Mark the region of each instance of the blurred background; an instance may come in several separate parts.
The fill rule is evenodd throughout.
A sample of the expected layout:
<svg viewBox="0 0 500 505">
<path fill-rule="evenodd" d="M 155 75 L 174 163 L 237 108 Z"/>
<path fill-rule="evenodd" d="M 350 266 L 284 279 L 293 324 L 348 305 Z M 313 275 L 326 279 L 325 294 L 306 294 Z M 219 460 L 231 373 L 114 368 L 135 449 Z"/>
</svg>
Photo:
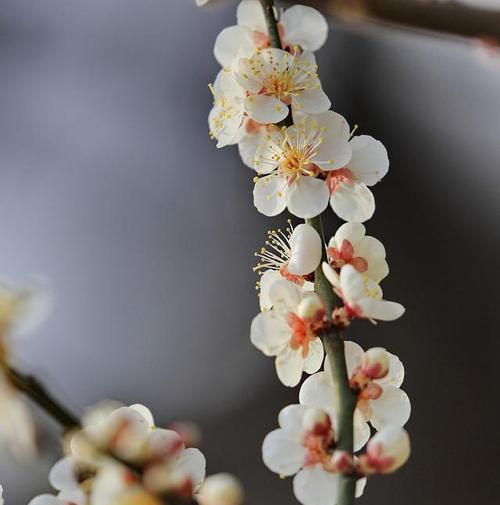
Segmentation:
<svg viewBox="0 0 500 505">
<path fill-rule="evenodd" d="M 249 324 L 258 309 L 251 266 L 270 226 L 283 226 L 286 216 L 271 220 L 259 215 L 252 205 L 252 174 L 239 160 L 236 149 L 217 150 L 209 138 L 206 118 L 212 102 L 207 86 L 219 70 L 210 50 L 218 31 L 235 22 L 235 1 L 200 10 L 189 0 L 2 0 L 0 7 L 0 272 L 9 279 L 42 273 L 51 278 L 57 304 L 51 318 L 35 336 L 19 342 L 18 351 L 25 369 L 36 373 L 77 412 L 105 397 L 151 406 L 160 426 L 177 419 L 192 419 L 202 427 L 209 472 L 232 471 L 244 481 L 248 505 L 282 505 L 294 503 L 290 480 L 281 480 L 265 468 L 260 457 L 261 440 L 277 423 L 279 409 L 297 401 L 298 390 L 287 390 L 276 379 L 273 363 L 249 344 Z M 354 324 L 348 335 L 365 346 L 382 345 L 401 357 L 408 373 L 403 387 L 412 399 L 413 411 L 408 427 L 413 441 L 413 459 L 393 477 L 372 480 L 359 504 L 465 504 L 495 501 L 498 464 L 498 362 L 500 355 L 498 289 L 500 194 L 500 58 L 488 57 L 468 40 L 371 23 L 348 23 L 334 17 L 328 42 L 318 55 L 322 80 L 336 110 L 387 146 L 391 160 L 390 174 L 375 188 L 378 210 L 366 228 L 386 245 L 392 275 L 383 283 L 386 296 L 407 306 L 406 317 L 387 325 Z M 0 481 L 4 484 L 7 505 L 25 505 L 35 493 L 50 491 L 46 472 L 59 455 L 49 450 L 40 465 L 16 465 L 6 453 L 1 454 Z M 47 445 L 57 436 L 56 427 L 41 415 L 41 436 Z M 338 224 L 332 212 L 326 228 L 332 233 Z"/>
</svg>

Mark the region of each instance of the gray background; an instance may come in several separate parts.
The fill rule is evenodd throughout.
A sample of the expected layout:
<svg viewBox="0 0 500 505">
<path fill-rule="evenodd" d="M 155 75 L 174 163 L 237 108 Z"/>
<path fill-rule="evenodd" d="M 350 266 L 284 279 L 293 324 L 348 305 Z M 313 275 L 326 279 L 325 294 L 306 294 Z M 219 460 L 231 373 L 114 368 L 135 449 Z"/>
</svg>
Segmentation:
<svg viewBox="0 0 500 505">
<path fill-rule="evenodd" d="M 219 30 L 234 22 L 234 4 L 198 11 L 189 0 L 2 0 L 0 7 L 0 271 L 9 278 L 42 272 L 51 278 L 58 303 L 52 317 L 37 335 L 18 344 L 25 368 L 36 372 L 77 411 L 105 397 L 151 405 L 160 424 L 189 417 L 202 425 L 210 471 L 233 471 L 245 482 L 249 505 L 294 503 L 290 481 L 280 481 L 260 461 L 260 444 L 265 434 L 276 426 L 276 415 L 283 406 L 296 401 L 297 393 L 278 384 L 272 363 L 249 344 L 248 325 L 258 309 L 250 266 L 269 226 L 284 224 L 285 216 L 270 222 L 252 207 L 252 174 L 241 164 L 234 149 L 217 151 L 207 134 L 206 117 L 211 104 L 207 86 L 218 70 L 210 49 Z M 485 65 L 472 47 L 456 40 L 445 40 L 388 30 L 356 29 L 333 25 L 329 41 L 319 55 L 321 77 L 336 110 L 387 145 L 392 162 L 390 174 L 375 189 L 378 207 L 368 231 L 383 240 L 388 250 L 392 275 L 383 283 L 386 295 L 407 305 L 407 315 L 395 323 L 379 326 L 355 325 L 349 335 L 364 345 L 383 345 L 402 358 L 408 371 L 404 387 L 414 403 L 409 428 L 413 442 L 413 458 L 396 476 L 371 481 L 360 503 L 394 505 L 492 502 L 497 495 L 495 482 L 499 441 L 497 422 L 498 301 L 500 105 L 500 63 Z M 40 465 L 18 467 L 2 453 L 0 480 L 6 488 L 7 505 L 24 505 L 37 492 L 48 491 L 47 469 L 57 456 L 48 452 Z M 54 426 L 42 416 L 41 436 L 49 443 Z M 333 213 L 327 225 L 331 232 L 337 226 Z"/>
</svg>

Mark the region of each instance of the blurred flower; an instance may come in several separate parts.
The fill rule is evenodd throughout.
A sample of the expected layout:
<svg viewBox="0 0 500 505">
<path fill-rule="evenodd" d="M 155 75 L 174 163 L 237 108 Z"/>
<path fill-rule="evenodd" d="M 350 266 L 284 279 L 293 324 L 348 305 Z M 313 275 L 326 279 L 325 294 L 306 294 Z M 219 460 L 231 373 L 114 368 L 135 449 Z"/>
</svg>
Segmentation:
<svg viewBox="0 0 500 505">
<path fill-rule="evenodd" d="M 15 344 L 15 339 L 28 334 L 41 324 L 50 311 L 51 301 L 47 290 L 39 281 L 30 281 L 21 283 L 0 282 L 0 436 L 15 457 L 22 460 L 32 460 L 37 453 L 35 427 L 31 414 L 23 396 L 16 389 L 10 379 L 7 366 L 15 359 L 12 348 Z"/>
<path fill-rule="evenodd" d="M 334 288 L 335 292 L 344 302 L 344 307 L 334 310 L 334 323 L 341 325 L 347 325 L 352 318 L 360 318 L 367 319 L 374 323 L 376 320 L 387 321 L 391 321 L 397 319 L 402 316 L 405 310 L 401 304 L 395 302 L 383 300 L 383 294 L 379 285 L 370 279 L 365 278 L 350 264 L 344 265 L 339 274 L 329 265 L 325 261 L 323 264 L 323 271 L 328 280 Z"/>
<path fill-rule="evenodd" d="M 259 0 L 244 0 L 238 5 L 237 16 L 237 25 L 226 28 L 218 35 L 214 48 L 214 54 L 218 62 L 224 67 L 230 67 L 237 57 L 250 57 L 256 48 L 264 49 L 271 46 L 263 10 Z M 323 15 L 315 9 L 301 5 L 295 5 L 284 11 L 280 17 L 278 27 L 283 48 L 293 48 L 298 47 L 304 51 L 316 51 L 325 43 L 328 33 L 328 25 Z"/>
<path fill-rule="evenodd" d="M 335 435 L 331 418 L 325 411 L 300 405 L 289 405 L 280 412 L 278 419 L 280 428 L 269 433 L 263 442 L 262 453 L 264 462 L 269 469 L 283 477 L 295 475 L 293 485 L 294 493 L 298 501 L 304 505 L 331 505 L 337 495 L 338 481 L 338 472 L 333 455 L 335 443 Z M 357 482 L 356 491 L 356 496 L 361 496 L 367 479 L 362 479 Z"/>
<path fill-rule="evenodd" d="M 325 174 L 345 166 L 351 158 L 351 147 L 349 143 L 349 126 L 342 116 L 332 111 L 327 111 L 321 114 L 304 116 L 293 126 L 269 133 L 262 142 L 256 154 L 253 168 L 263 177 L 255 179 L 254 204 L 260 212 L 268 216 L 279 215 L 286 207 L 293 214 L 301 218 L 311 218 L 321 213 L 327 207 L 330 195 L 328 186 L 325 181 Z"/>
<path fill-rule="evenodd" d="M 291 54 L 280 49 L 271 48 L 255 51 L 251 57 L 238 59 L 234 66 L 233 71 L 246 96 L 244 103 L 245 111 L 250 118 L 262 124 L 278 123 L 287 117 L 289 113 L 288 105 L 291 105 L 293 112 L 318 113 L 328 110 L 330 106 L 330 101 L 322 89 L 317 73 L 316 61 L 313 53 Z"/>
<path fill-rule="evenodd" d="M 344 221 L 363 222 L 371 218 L 375 209 L 375 203 L 373 195 L 369 188 L 381 180 L 388 173 L 389 162 L 386 150 L 382 143 L 369 136 L 363 135 L 353 137 L 349 143 L 352 150 L 352 156 L 349 162 L 342 168 L 328 172 L 326 180 L 331 194 L 330 204 L 335 213 Z"/>
<path fill-rule="evenodd" d="M 202 440 L 202 433 L 200 427 L 196 423 L 189 421 L 176 421 L 169 424 L 166 428 L 173 430 L 179 435 L 186 447 L 196 447 L 200 445 Z"/>
<path fill-rule="evenodd" d="M 310 225 L 303 223 L 294 228 L 289 220 L 289 226 L 284 233 L 281 229 L 269 231 L 265 246 L 254 255 L 259 258 L 259 263 L 254 267 L 254 271 L 258 271 L 261 276 L 259 283 L 259 297 L 261 310 L 269 310 L 272 306 L 269 296 L 270 287 L 276 280 L 285 279 L 298 285 L 309 291 L 314 289 L 312 282 L 307 281 L 306 277 L 314 271 L 321 261 L 322 247 L 321 237 Z"/>
<path fill-rule="evenodd" d="M 355 450 L 359 450 L 368 440 L 370 436 L 369 422 L 376 430 L 380 430 L 389 425 L 404 426 L 409 418 L 411 410 L 410 400 L 405 392 L 399 389 L 404 379 L 404 368 L 398 357 L 387 352 L 388 369 L 386 374 L 381 378 L 371 379 L 361 374 L 364 359 L 366 355 L 360 345 L 350 341 L 345 341 L 345 355 L 347 370 L 351 388 L 358 393 L 358 404 L 354 415 L 355 441 Z M 331 418 L 335 420 L 339 413 L 339 400 L 335 393 L 330 362 L 327 358 L 325 362 L 325 370 L 315 374 L 305 380 L 300 390 L 299 399 L 301 404 L 310 407 L 320 408 L 328 412 Z"/>
<path fill-rule="evenodd" d="M 325 312 L 322 302 L 316 293 L 306 291 L 293 283 L 283 280 L 276 280 L 269 289 L 269 297 L 273 309 L 261 313 L 254 318 L 251 327 L 251 342 L 267 356 L 276 356 L 275 364 L 278 376 L 284 385 L 292 387 L 298 384 L 304 371 L 310 374 L 316 372 L 321 366 L 324 354 L 322 342 L 318 335 L 324 325 L 325 319 Z"/>
<path fill-rule="evenodd" d="M 360 458 L 360 465 L 367 473 L 374 472 L 384 474 L 392 473 L 405 464 L 409 457 L 411 452 L 409 436 L 405 430 L 398 426 L 387 426 L 373 437 L 369 442 L 367 446 L 366 455 Z"/>
<path fill-rule="evenodd" d="M 0 505 L 4 505 L 3 488 L 1 484 L 0 487 Z"/>
<path fill-rule="evenodd" d="M 197 499 L 200 505 L 242 505 L 244 497 L 244 492 L 240 481 L 233 475 L 226 473 L 219 473 L 207 477 L 203 483 L 197 495 Z"/>
<path fill-rule="evenodd" d="M 328 243 L 327 254 L 329 264 L 335 269 L 340 271 L 341 267 L 347 264 L 353 265 L 356 270 L 377 283 L 384 279 L 389 274 L 389 270 L 386 260 L 386 253 L 383 244 L 378 240 L 370 236 L 365 235 L 366 229 L 361 223 L 349 222 L 340 226 L 335 234 Z"/>
</svg>

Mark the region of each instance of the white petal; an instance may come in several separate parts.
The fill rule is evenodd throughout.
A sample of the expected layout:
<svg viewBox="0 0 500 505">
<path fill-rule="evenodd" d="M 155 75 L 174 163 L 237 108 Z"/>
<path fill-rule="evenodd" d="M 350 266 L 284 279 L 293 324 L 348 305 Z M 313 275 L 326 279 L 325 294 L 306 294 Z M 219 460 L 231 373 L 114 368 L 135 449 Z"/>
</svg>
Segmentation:
<svg viewBox="0 0 500 505">
<path fill-rule="evenodd" d="M 278 419 L 279 426 L 291 436 L 300 436 L 303 430 L 303 422 L 304 416 L 308 409 L 309 408 L 302 405 L 294 404 L 285 407 L 281 410 L 279 414 Z"/>
<path fill-rule="evenodd" d="M 333 414 L 334 404 L 335 402 L 333 385 L 330 376 L 327 372 L 318 372 L 305 380 L 300 389 L 299 396 L 300 403 L 305 406 L 310 407 L 320 408 L 332 414 Z"/>
<path fill-rule="evenodd" d="M 287 194 L 287 200 L 288 210 L 297 217 L 305 219 L 314 217 L 322 213 L 328 205 L 329 193 L 328 188 L 325 182 L 321 180 L 307 176 L 300 176 L 293 185 L 293 189 L 289 190 Z"/>
<path fill-rule="evenodd" d="M 204 455 L 197 448 L 187 448 L 175 463 L 175 470 L 190 476 L 195 490 L 196 491 L 202 483 L 205 476 L 206 466 L 206 461 Z"/>
<path fill-rule="evenodd" d="M 248 92 L 253 94 L 257 94 L 261 89 L 263 85 L 262 79 L 257 75 L 255 73 L 249 58 L 241 58 L 237 60 L 236 65 L 237 68 L 235 70 L 234 76 L 236 80 L 243 89 Z"/>
<path fill-rule="evenodd" d="M 49 481 L 52 487 L 58 491 L 65 489 L 79 488 L 77 479 L 75 475 L 75 463 L 72 457 L 65 457 L 57 462 L 51 469 L 49 475 Z"/>
<path fill-rule="evenodd" d="M 378 399 L 370 401 L 370 405 L 372 413 L 370 422 L 375 429 L 380 430 L 389 425 L 392 425 L 400 427 L 404 426 L 410 417 L 411 409 L 410 401 L 406 393 L 400 389 L 394 386 L 385 386 L 383 393 Z"/>
<path fill-rule="evenodd" d="M 289 113 L 288 107 L 275 97 L 263 95 L 250 95 L 245 101 L 244 106 L 248 116 L 259 123 L 263 124 L 278 123 L 287 117 Z"/>
<path fill-rule="evenodd" d="M 253 320 L 251 326 L 251 342 L 267 356 L 276 356 L 288 342 L 291 336 L 291 330 L 284 323 L 273 316 L 272 312 L 264 312 L 257 315 Z"/>
<path fill-rule="evenodd" d="M 42 495 L 34 497 L 28 504 L 29 505 L 67 505 L 64 501 L 52 495 L 44 494 L 46 495 Z"/>
<path fill-rule="evenodd" d="M 261 277 L 260 275 L 259 284 L 259 300 L 261 312 L 262 311 L 270 310 L 272 307 L 272 303 L 269 294 L 271 285 L 278 280 L 282 280 L 283 278 L 279 272 L 275 270 L 266 270 Z"/>
<path fill-rule="evenodd" d="M 328 34 L 328 23 L 322 14 L 317 10 L 307 6 L 299 5 L 295 5 L 286 10 L 282 16 L 281 21 L 285 29 L 284 37 L 287 43 L 294 45 L 298 45 L 305 51 L 316 51 L 321 48 L 326 41 Z"/>
<path fill-rule="evenodd" d="M 340 226 L 335 234 L 333 238 L 332 245 L 329 244 L 330 247 L 335 247 L 340 249 L 344 240 L 348 240 L 356 249 L 355 254 L 357 256 L 362 255 L 358 253 L 357 246 L 359 242 L 360 244 L 365 236 L 366 229 L 363 224 L 355 222 L 348 222 Z"/>
<path fill-rule="evenodd" d="M 287 346 L 277 355 L 275 362 L 277 374 L 279 379 L 285 386 L 292 387 L 297 386 L 300 381 L 303 372 L 304 360 L 301 353 L 301 350 L 294 350 Z"/>
<path fill-rule="evenodd" d="M 269 294 L 271 302 L 275 308 L 277 307 L 287 313 L 296 311 L 298 305 L 301 300 L 303 293 L 302 289 L 297 285 L 282 278 L 271 286 Z"/>
<path fill-rule="evenodd" d="M 258 0 L 242 0 L 237 9 L 237 23 L 241 26 L 247 26 L 256 31 L 267 33 L 266 21 L 264 15 L 262 8 Z"/>
<path fill-rule="evenodd" d="M 332 111 L 328 111 L 310 117 L 314 120 L 317 120 L 319 126 L 325 128 L 323 135 L 322 134 L 323 141 L 318 149 L 318 153 L 315 159 L 324 162 L 330 162 L 326 164 L 321 164 L 321 169 L 328 170 L 344 168 L 351 158 L 351 147 L 349 141 L 350 131 L 349 126 L 344 117 L 337 113 Z"/>
<path fill-rule="evenodd" d="M 292 97 L 292 108 L 304 113 L 315 114 L 327 111 L 331 107 L 331 102 L 325 92 L 320 88 L 318 89 L 312 88 L 301 92 L 298 94 Z"/>
<path fill-rule="evenodd" d="M 350 184 L 346 183 L 340 185 L 340 186 L 331 197 L 330 204 L 335 213 L 342 219 L 346 221 L 363 222 L 371 218 L 375 210 L 375 202 L 373 194 L 366 185 L 355 182 Z"/>
<path fill-rule="evenodd" d="M 358 305 L 362 311 L 363 317 L 382 321 L 392 321 L 397 319 L 403 315 L 406 309 L 401 304 L 394 302 L 383 300 L 376 300 L 372 298 L 365 298 L 358 301 Z"/>
<path fill-rule="evenodd" d="M 354 451 L 358 451 L 367 443 L 370 438 L 371 433 L 369 426 L 364 417 L 362 413 L 357 408 L 354 413 Z"/>
<path fill-rule="evenodd" d="M 363 277 L 352 265 L 348 264 L 341 267 L 340 278 L 340 283 L 343 296 L 347 303 L 353 305 L 357 305 L 361 299 L 365 299 L 365 287 Z"/>
<path fill-rule="evenodd" d="M 367 479 L 368 478 L 361 478 L 357 480 L 356 484 L 355 497 L 357 498 L 363 495 L 365 487 L 366 487 Z"/>
<path fill-rule="evenodd" d="M 364 353 L 364 351 L 362 347 L 356 343 L 351 341 L 345 341 L 344 343 L 346 364 L 348 375 L 350 377 L 354 371 L 359 365 L 361 363 L 361 359 Z"/>
<path fill-rule="evenodd" d="M 128 407 L 131 409 L 137 412 L 143 417 L 147 424 L 151 428 L 155 426 L 154 419 L 151 410 L 145 406 L 141 404 L 135 404 Z"/>
<path fill-rule="evenodd" d="M 303 505 L 333 505 L 336 501 L 338 486 L 338 476 L 324 471 L 320 465 L 310 468 L 306 468 L 300 471 L 295 477 L 293 483 L 294 494 L 298 501 Z"/>
<path fill-rule="evenodd" d="M 338 289 L 340 288 L 340 276 L 328 263 L 324 262 L 322 264 L 322 269 L 325 276 L 332 286 Z"/>
<path fill-rule="evenodd" d="M 241 157 L 244 164 L 251 168 L 255 168 L 255 163 L 254 163 L 258 149 L 264 137 L 264 136 L 261 132 L 257 132 L 259 133 L 246 134 L 241 138 L 238 144 L 239 153 Z"/>
<path fill-rule="evenodd" d="M 252 30 L 247 27 L 239 26 L 231 26 L 226 28 L 217 36 L 214 48 L 214 55 L 219 64 L 223 67 L 229 68 L 237 57 L 246 57 L 251 56 L 251 54 L 255 48 L 254 38 Z"/>
<path fill-rule="evenodd" d="M 271 432 L 265 437 L 262 448 L 262 454 L 265 465 L 272 471 L 280 475 L 287 476 L 295 474 L 301 467 L 304 461 L 306 454 L 306 449 L 300 443 L 300 439 L 292 438 L 285 430 L 278 429 Z"/>
<path fill-rule="evenodd" d="M 352 158 L 347 167 L 355 174 L 359 181 L 368 186 L 372 186 L 381 180 L 387 174 L 389 166 L 389 162 L 387 152 L 382 143 L 369 136 L 364 135 L 354 137 L 350 142 L 352 149 Z"/>
<path fill-rule="evenodd" d="M 307 356 L 304 362 L 304 369 L 306 373 L 313 374 L 320 369 L 323 362 L 324 352 L 323 345 L 320 338 L 316 338 L 309 343 L 309 351 Z"/>
<path fill-rule="evenodd" d="M 399 358 L 395 354 L 388 353 L 389 357 L 389 369 L 388 374 L 384 378 L 376 380 L 378 384 L 384 387 L 390 385 L 397 387 L 401 386 L 404 380 L 405 373 L 403 364 Z"/>
<path fill-rule="evenodd" d="M 286 208 L 287 204 L 286 198 L 287 190 L 286 180 L 280 176 L 274 175 L 270 175 L 265 177 L 261 177 L 255 184 L 253 193 L 254 199 L 254 204 L 258 211 L 269 217 L 275 216 L 281 213 Z"/>
<path fill-rule="evenodd" d="M 289 241 L 291 249 L 291 254 L 288 266 L 288 270 L 291 274 L 298 275 L 306 275 L 314 271 L 320 263 L 322 255 L 322 239 L 316 230 L 310 225 L 304 223 L 297 226 L 294 230 Z"/>
</svg>

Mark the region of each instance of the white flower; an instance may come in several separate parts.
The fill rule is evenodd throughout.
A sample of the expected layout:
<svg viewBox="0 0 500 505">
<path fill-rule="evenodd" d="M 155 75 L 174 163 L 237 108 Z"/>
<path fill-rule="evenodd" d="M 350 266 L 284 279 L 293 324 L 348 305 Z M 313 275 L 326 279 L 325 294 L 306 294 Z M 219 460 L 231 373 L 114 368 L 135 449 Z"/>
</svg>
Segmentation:
<svg viewBox="0 0 500 505">
<path fill-rule="evenodd" d="M 214 99 L 214 105 L 209 114 L 209 125 L 211 134 L 218 142 L 216 146 L 220 148 L 238 143 L 244 136 L 246 127 L 244 113 L 244 107 L 245 93 L 236 81 L 234 75 L 228 71 L 220 70 L 213 85 L 210 86 Z"/>
<path fill-rule="evenodd" d="M 328 243 L 327 254 L 329 264 L 335 269 L 340 270 L 341 267 L 347 264 L 353 265 L 355 269 L 366 277 L 378 283 L 388 275 L 389 269 L 386 260 L 386 253 L 383 244 L 378 240 L 373 237 L 365 235 L 366 229 L 361 223 L 349 222 L 340 226 L 335 234 Z"/>
<path fill-rule="evenodd" d="M 261 310 L 269 310 L 272 306 L 269 297 L 269 291 L 271 286 L 276 280 L 285 279 L 298 285 L 309 291 L 315 290 L 313 283 L 305 280 L 305 276 L 314 272 L 321 260 L 322 248 L 322 242 L 321 238 L 314 228 L 307 224 L 303 223 L 294 228 L 289 220 L 289 226 L 285 233 L 281 229 L 269 231 L 265 246 L 254 255 L 259 258 L 259 263 L 254 267 L 254 271 L 258 271 L 261 276 L 259 283 L 259 298 Z"/>
<path fill-rule="evenodd" d="M 4 505 L 3 488 L 1 484 L 0 487 L 0 505 Z"/>
<path fill-rule="evenodd" d="M 323 265 L 323 271 L 328 280 L 332 285 L 337 295 L 343 300 L 344 304 L 343 308 L 349 318 L 360 318 L 367 319 L 373 322 L 377 320 L 386 321 L 391 321 L 397 319 L 402 316 L 405 310 L 401 304 L 395 302 L 383 300 L 383 294 L 380 286 L 370 279 L 364 278 L 350 263 L 342 267 L 339 275 L 331 266 L 324 262 Z"/>
<path fill-rule="evenodd" d="M 376 472 L 384 474 L 392 473 L 405 464 L 409 457 L 411 452 L 409 436 L 405 430 L 398 426 L 387 426 L 373 437 L 369 442 L 367 446 L 366 455 L 367 462 L 370 468 Z"/>
<path fill-rule="evenodd" d="M 334 505 L 339 483 L 335 466 L 332 460 L 332 447 L 335 441 L 335 435 L 330 417 L 323 411 L 298 405 L 289 405 L 280 412 L 278 420 L 280 428 L 269 433 L 263 442 L 262 453 L 264 462 L 269 469 L 283 477 L 295 475 L 293 485 L 294 493 L 298 501 L 304 505 Z M 367 479 L 362 479 L 357 482 L 356 491 L 356 496 L 361 496 Z"/>
<path fill-rule="evenodd" d="M 352 159 L 343 167 L 328 173 L 327 182 L 331 193 L 330 204 L 335 213 L 342 219 L 346 221 L 363 222 L 372 217 L 375 209 L 375 203 L 373 195 L 368 186 L 372 186 L 382 179 L 388 171 L 389 163 L 387 152 L 382 143 L 369 136 L 363 135 L 354 137 L 349 141 L 352 149 Z"/>
<path fill-rule="evenodd" d="M 270 48 L 256 51 L 250 58 L 241 58 L 236 61 L 233 69 L 236 79 L 242 87 L 246 96 L 244 104 L 245 110 L 249 117 L 261 124 L 278 123 L 288 116 L 289 112 L 288 105 L 292 106 L 292 112 L 319 113 L 328 110 L 330 106 L 330 101 L 322 89 L 317 73 L 316 59 L 312 53 L 292 54 L 280 49 Z"/>
<path fill-rule="evenodd" d="M 332 111 L 328 111 L 321 114 L 303 116 L 296 125 L 270 132 L 263 140 L 256 154 L 254 165 L 255 170 L 264 177 L 255 178 L 254 203 L 260 212 L 268 216 L 279 215 L 286 207 L 293 214 L 301 218 L 311 218 L 321 213 L 327 207 L 330 196 L 328 184 L 325 180 L 326 174 L 346 165 L 351 158 L 351 147 L 349 141 L 349 126 L 342 116 Z"/>
<path fill-rule="evenodd" d="M 292 387 L 298 384 L 304 371 L 310 374 L 316 372 L 321 366 L 324 354 L 322 342 L 318 335 L 324 323 L 325 312 L 321 301 L 315 293 L 304 290 L 292 283 L 284 280 L 278 280 L 272 284 L 269 293 L 272 309 L 261 313 L 254 318 L 251 327 L 251 342 L 267 356 L 276 356 L 275 364 L 278 376 L 284 385 Z"/>
<path fill-rule="evenodd" d="M 388 373 L 383 378 L 375 379 L 366 384 L 371 387 L 360 391 L 358 402 L 354 417 L 355 437 L 355 450 L 359 450 L 369 439 L 370 433 L 368 422 L 376 429 L 380 430 L 389 425 L 403 426 L 409 419 L 411 408 L 409 399 L 405 392 L 399 389 L 404 379 L 404 368 L 397 356 L 388 353 L 389 367 Z M 338 400 L 333 386 L 331 368 L 329 360 L 325 360 L 325 371 L 317 373 L 305 380 L 301 388 L 299 396 L 300 403 L 306 406 L 320 408 L 328 412 L 332 419 L 336 420 L 339 410 Z M 364 353 L 362 348 L 354 342 L 345 341 L 345 356 L 348 376 L 353 387 L 352 378 L 361 365 Z"/>
<path fill-rule="evenodd" d="M 240 505 L 243 503 L 244 495 L 243 489 L 239 480 L 231 474 L 225 473 L 211 475 L 206 478 L 197 495 L 198 502 L 202 505 Z"/>
<path fill-rule="evenodd" d="M 270 39 L 267 33 L 267 26 L 262 7 L 259 0 L 243 0 L 238 7 L 237 14 L 237 25 L 226 28 L 218 36 L 215 43 L 214 54 L 219 63 L 224 67 L 230 67 L 237 57 L 250 57 L 256 48 L 264 49 L 270 47 Z M 323 15 L 313 8 L 301 5 L 295 5 L 283 12 L 279 19 L 278 28 L 283 47 L 290 49 L 297 47 L 304 51 L 316 51 L 325 43 L 328 33 L 328 25 Z"/>
</svg>

